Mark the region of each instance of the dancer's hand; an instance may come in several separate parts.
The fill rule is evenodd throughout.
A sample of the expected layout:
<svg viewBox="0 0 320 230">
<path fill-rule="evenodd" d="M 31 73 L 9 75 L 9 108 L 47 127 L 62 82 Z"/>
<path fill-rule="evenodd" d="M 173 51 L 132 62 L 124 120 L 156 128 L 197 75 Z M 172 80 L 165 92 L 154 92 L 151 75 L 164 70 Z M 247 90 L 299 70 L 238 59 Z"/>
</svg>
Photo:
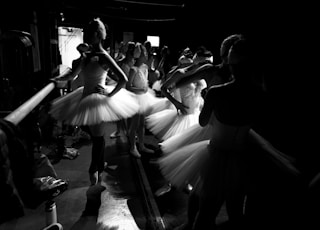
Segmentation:
<svg viewBox="0 0 320 230">
<path fill-rule="evenodd" d="M 57 78 L 53 78 L 49 79 L 49 81 L 54 83 L 56 88 L 61 89 L 66 88 L 67 86 L 68 81 L 66 80 L 61 80 Z"/>
</svg>

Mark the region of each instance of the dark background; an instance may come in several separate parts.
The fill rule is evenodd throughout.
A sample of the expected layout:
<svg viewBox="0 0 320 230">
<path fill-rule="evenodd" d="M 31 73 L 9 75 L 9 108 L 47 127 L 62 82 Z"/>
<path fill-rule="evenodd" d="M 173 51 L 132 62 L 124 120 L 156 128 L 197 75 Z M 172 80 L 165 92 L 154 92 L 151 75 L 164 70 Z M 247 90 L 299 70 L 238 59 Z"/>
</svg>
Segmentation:
<svg viewBox="0 0 320 230">
<path fill-rule="evenodd" d="M 161 45 L 167 45 L 177 52 L 188 46 L 193 49 L 200 45 L 204 45 L 213 52 L 216 61 L 219 62 L 219 47 L 222 40 L 227 36 L 234 33 L 242 33 L 254 41 L 265 73 L 269 99 L 263 119 L 257 126 L 257 130 L 281 150 L 290 155 L 297 157 L 300 165 L 308 174 L 312 175 L 320 169 L 317 143 L 318 123 L 317 109 L 318 95 L 317 78 L 319 74 L 315 71 L 318 43 L 316 13 L 316 7 L 307 1 L 296 3 L 284 3 L 267 1 L 247 2 L 188 0 L 153 0 L 145 1 L 107 0 L 103 1 L 93 0 L 86 1 L 66 0 L 48 1 L 11 1 L 0 7 L 0 35 L 4 35 L 9 30 L 30 31 L 30 24 L 37 24 L 39 39 L 39 50 L 41 58 L 41 70 L 36 72 L 29 69 L 23 69 L 16 74 L 26 87 L 20 92 L 23 96 L 20 102 L 29 97 L 44 85 L 48 83 L 48 79 L 55 75 L 55 69 L 59 63 L 58 45 L 53 42 L 57 37 L 57 26 L 61 25 L 82 27 L 94 17 L 98 16 L 108 25 L 110 34 L 109 44 L 122 40 L 123 31 L 133 31 L 140 42 L 144 41 L 146 35 L 156 34 L 161 37 Z M 1 62 L 1 77 L 12 78 L 16 76 L 6 76 L 4 61 Z M 4 84 L 2 80 L 1 85 L 3 91 Z M 29 57 L 22 58 L 25 62 Z M 8 58 L 2 55 L 2 60 Z M 63 13 L 64 22 L 61 15 Z"/>
</svg>

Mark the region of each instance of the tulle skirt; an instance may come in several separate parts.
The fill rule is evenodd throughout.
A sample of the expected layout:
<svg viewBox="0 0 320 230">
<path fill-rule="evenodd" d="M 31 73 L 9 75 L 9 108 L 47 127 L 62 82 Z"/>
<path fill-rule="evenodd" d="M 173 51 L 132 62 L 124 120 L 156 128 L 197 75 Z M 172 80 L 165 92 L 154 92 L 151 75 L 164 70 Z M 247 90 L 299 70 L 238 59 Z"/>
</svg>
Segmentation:
<svg viewBox="0 0 320 230">
<path fill-rule="evenodd" d="M 208 125 L 204 127 L 200 126 L 198 123 L 190 127 L 183 132 L 175 135 L 159 143 L 161 149 L 163 154 L 166 154 L 174 151 L 183 147 L 184 146 L 201 141 L 210 139 L 212 135 L 212 126 Z"/>
<path fill-rule="evenodd" d="M 153 106 L 160 103 L 162 100 L 162 98 L 159 98 L 155 96 L 155 92 L 151 89 L 149 87 L 149 89 L 146 93 L 142 94 L 137 94 L 135 95 L 138 103 L 139 105 L 139 113 L 142 114 L 148 115 L 152 113 L 150 112 L 153 111 Z"/>
<path fill-rule="evenodd" d="M 255 131 L 251 130 L 249 133 L 248 142 L 240 149 L 232 149 L 232 146 L 221 147 L 217 147 L 218 143 L 214 143 L 207 140 L 196 142 L 167 153 L 158 160 L 159 167 L 164 177 L 174 186 L 178 189 L 183 189 L 187 183 L 198 186 L 202 186 L 204 177 L 209 174 L 213 177 L 224 175 L 228 175 L 228 179 L 223 186 L 231 187 L 237 184 L 243 183 L 247 190 L 251 190 L 255 181 L 259 181 L 263 178 L 268 178 L 268 175 L 286 175 L 287 178 L 297 178 L 300 173 L 294 163 L 294 159 L 278 150 Z M 201 187 L 196 189 L 201 192 Z"/>
<path fill-rule="evenodd" d="M 165 110 L 152 114 L 146 118 L 146 127 L 160 140 L 165 140 L 179 133 L 181 133 L 191 126 L 198 123 L 200 111 L 195 112 L 191 114 L 183 115 L 185 114 L 178 114 L 176 110 L 170 109 L 165 109 Z"/>
<path fill-rule="evenodd" d="M 183 147 L 173 152 L 162 157 L 158 161 L 160 170 L 163 175 L 175 188 L 179 189 L 183 189 L 187 183 L 194 185 L 199 182 L 203 173 L 201 169 L 205 169 L 206 162 L 208 162 L 209 156 L 208 146 L 210 141 L 206 139 L 205 141 L 197 142 Z"/>
<path fill-rule="evenodd" d="M 135 94 L 134 94 L 123 88 L 111 97 L 97 93 L 93 93 L 83 97 L 83 86 L 73 91 L 56 99 L 52 103 L 49 113 L 55 119 L 64 121 L 66 124 L 75 125 L 94 125 L 103 122 L 113 122 L 131 117 L 139 111 L 139 106 Z M 104 87 L 107 92 L 111 92 L 115 86 L 108 85 Z"/>
<path fill-rule="evenodd" d="M 158 97 L 158 101 L 152 105 L 149 111 L 149 115 L 162 111 L 167 109 L 171 109 L 176 111 L 176 109 L 175 107 L 170 100 L 167 100 L 169 99 L 165 97 L 159 98 L 161 97 Z"/>
</svg>

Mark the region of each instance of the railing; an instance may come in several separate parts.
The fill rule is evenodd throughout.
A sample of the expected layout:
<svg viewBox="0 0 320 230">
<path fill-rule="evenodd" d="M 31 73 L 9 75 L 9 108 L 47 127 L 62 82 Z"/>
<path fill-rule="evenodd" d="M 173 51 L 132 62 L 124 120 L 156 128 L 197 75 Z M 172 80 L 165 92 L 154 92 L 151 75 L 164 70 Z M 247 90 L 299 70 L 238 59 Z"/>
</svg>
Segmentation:
<svg viewBox="0 0 320 230">
<path fill-rule="evenodd" d="M 9 122 L 16 126 L 38 106 L 52 91 L 57 85 L 52 81 L 43 88 L 37 93 L 25 102 L 20 106 L 5 117 L 3 119 Z M 55 207 L 55 203 L 53 199 L 67 189 L 68 183 L 65 181 L 59 179 L 55 179 L 52 181 L 58 182 L 55 187 L 52 187 L 39 196 L 44 196 L 44 199 L 47 199 L 45 204 L 46 222 L 46 226 L 41 230 L 54 229 L 62 230 L 63 228 L 61 224 L 57 222 L 57 214 L 55 209 L 50 209 L 47 207 Z M 7 136 L 0 127 L 0 150 L 6 152 L 5 148 L 1 148 L 7 145 Z M 69 74 L 71 70 L 68 69 L 61 74 L 53 79 L 56 80 Z M 9 183 L 6 184 L 4 181 L 1 181 L 1 186 L 5 184 L 7 190 L 13 189 Z M 7 170 L 1 170 L 1 177 L 3 180 L 2 176 L 6 177 L 8 175 Z M 5 222 L 2 221 L 7 221 L 7 219 L 1 219 L 1 224 Z M 26 184 L 18 183 L 20 187 Z M 16 217 L 15 214 L 11 217 Z M 25 179 L 29 182 L 28 178 Z M 3 154 L 1 151 L 1 156 Z M 6 197 L 3 199 L 7 199 Z M 12 198 L 8 198 L 9 200 Z"/>
<path fill-rule="evenodd" d="M 139 180 L 139 183 L 141 187 L 147 211 L 147 216 L 148 226 L 155 230 L 165 230 L 165 224 L 161 216 L 151 190 L 147 177 L 140 160 L 136 160 L 138 161 L 134 161 L 135 168 L 137 172 Z M 17 126 L 30 112 L 31 112 L 47 97 L 56 86 L 59 88 L 59 85 L 57 85 L 53 82 L 51 82 L 48 84 L 37 93 L 25 102 L 20 106 L 5 117 L 3 118 Z M 61 225 L 56 221 L 50 221 L 53 214 L 56 220 L 57 215 L 55 211 L 50 216 L 46 216 L 47 227 L 42 229 L 43 230 L 49 229 L 49 227 L 54 225 L 58 229 L 62 229 Z M 63 73 L 53 79 L 56 80 L 62 78 L 70 73 L 71 69 L 66 69 Z M 46 207 L 51 201 L 52 200 L 47 200 Z"/>
<path fill-rule="evenodd" d="M 55 87 L 55 83 L 51 82 L 43 88 L 37 93 L 32 97 L 16 109 L 4 118 L 6 120 L 16 125 L 20 122 L 44 99 Z M 68 69 L 54 79 L 56 79 L 61 78 L 66 75 L 70 73 L 70 69 Z"/>
</svg>

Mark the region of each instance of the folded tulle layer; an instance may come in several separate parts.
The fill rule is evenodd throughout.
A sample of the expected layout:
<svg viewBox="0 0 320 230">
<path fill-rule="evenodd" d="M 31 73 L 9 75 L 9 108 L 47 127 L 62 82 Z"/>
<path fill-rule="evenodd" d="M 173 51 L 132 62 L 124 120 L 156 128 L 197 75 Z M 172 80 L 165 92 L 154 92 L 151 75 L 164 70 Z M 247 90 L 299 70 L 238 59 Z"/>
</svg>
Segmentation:
<svg viewBox="0 0 320 230">
<path fill-rule="evenodd" d="M 118 93 L 111 97 L 97 93 L 92 93 L 82 99 L 83 86 L 74 91 L 57 99 L 52 102 L 51 110 L 49 112 L 56 120 L 63 120 L 66 124 L 75 125 L 94 125 L 103 122 L 112 122 L 131 117 L 139 111 L 139 105 L 134 94 L 123 88 Z M 114 86 L 106 86 L 106 91 L 109 92 L 113 91 Z"/>
<path fill-rule="evenodd" d="M 200 111 L 190 114 L 185 115 L 183 114 L 178 114 L 176 110 L 170 109 L 165 109 L 165 110 L 152 114 L 146 118 L 146 127 L 159 139 L 163 141 L 179 133 L 181 133 L 188 128 L 193 125 L 197 124 L 199 119 L 199 115 Z"/>
<path fill-rule="evenodd" d="M 162 98 L 160 98 L 156 97 L 154 92 L 152 90 L 148 90 L 145 94 L 137 94 L 135 95 L 138 103 L 139 105 L 139 113 L 149 115 L 153 109 L 153 106 L 156 105 L 162 101 Z"/>
<path fill-rule="evenodd" d="M 212 135 L 212 126 L 210 125 L 204 126 L 206 127 L 201 127 L 200 124 L 196 123 L 198 124 L 193 125 L 182 132 L 175 135 L 159 143 L 162 152 L 165 154 L 172 152 L 183 147 L 184 146 L 201 141 L 210 139 Z"/>
<path fill-rule="evenodd" d="M 266 175 L 272 175 L 274 171 L 290 177 L 287 178 L 296 178 L 301 174 L 295 165 L 294 159 L 278 150 L 274 146 L 253 130 L 249 131 L 248 142 L 240 149 L 232 149 L 232 146 L 219 146 L 217 149 L 217 143 L 209 140 L 194 142 L 197 138 L 192 138 L 190 134 L 199 135 L 200 139 L 206 137 L 205 133 L 210 131 L 213 127 L 206 129 L 201 129 L 197 125 L 189 129 L 189 134 L 176 136 L 165 142 L 167 148 L 163 157 L 158 160 L 160 169 L 165 178 L 177 188 L 183 189 L 186 183 L 194 184 L 198 183 L 202 184 L 202 176 L 214 167 L 219 167 L 226 168 L 228 164 L 238 163 L 231 170 L 235 170 L 234 175 L 240 174 L 242 169 L 246 168 L 249 177 L 245 180 L 253 182 L 252 178 L 265 178 Z M 167 144 L 174 141 L 174 139 L 179 141 L 179 147 L 173 145 L 168 148 Z M 190 141 L 189 144 L 182 146 L 182 136 L 184 136 Z"/>
<path fill-rule="evenodd" d="M 176 111 L 176 109 L 175 107 L 170 100 L 167 99 L 169 98 L 163 97 L 158 97 L 158 100 L 153 104 L 148 113 L 148 115 L 150 115 L 167 109 L 171 109 Z"/>
<path fill-rule="evenodd" d="M 160 170 L 165 178 L 174 186 L 178 189 L 183 189 L 187 183 L 194 185 L 200 180 L 202 174 L 205 169 L 206 162 L 208 162 L 209 156 L 209 149 L 208 151 L 209 140 L 205 140 L 200 142 L 194 143 L 181 148 L 162 157 L 158 161 Z"/>
</svg>

